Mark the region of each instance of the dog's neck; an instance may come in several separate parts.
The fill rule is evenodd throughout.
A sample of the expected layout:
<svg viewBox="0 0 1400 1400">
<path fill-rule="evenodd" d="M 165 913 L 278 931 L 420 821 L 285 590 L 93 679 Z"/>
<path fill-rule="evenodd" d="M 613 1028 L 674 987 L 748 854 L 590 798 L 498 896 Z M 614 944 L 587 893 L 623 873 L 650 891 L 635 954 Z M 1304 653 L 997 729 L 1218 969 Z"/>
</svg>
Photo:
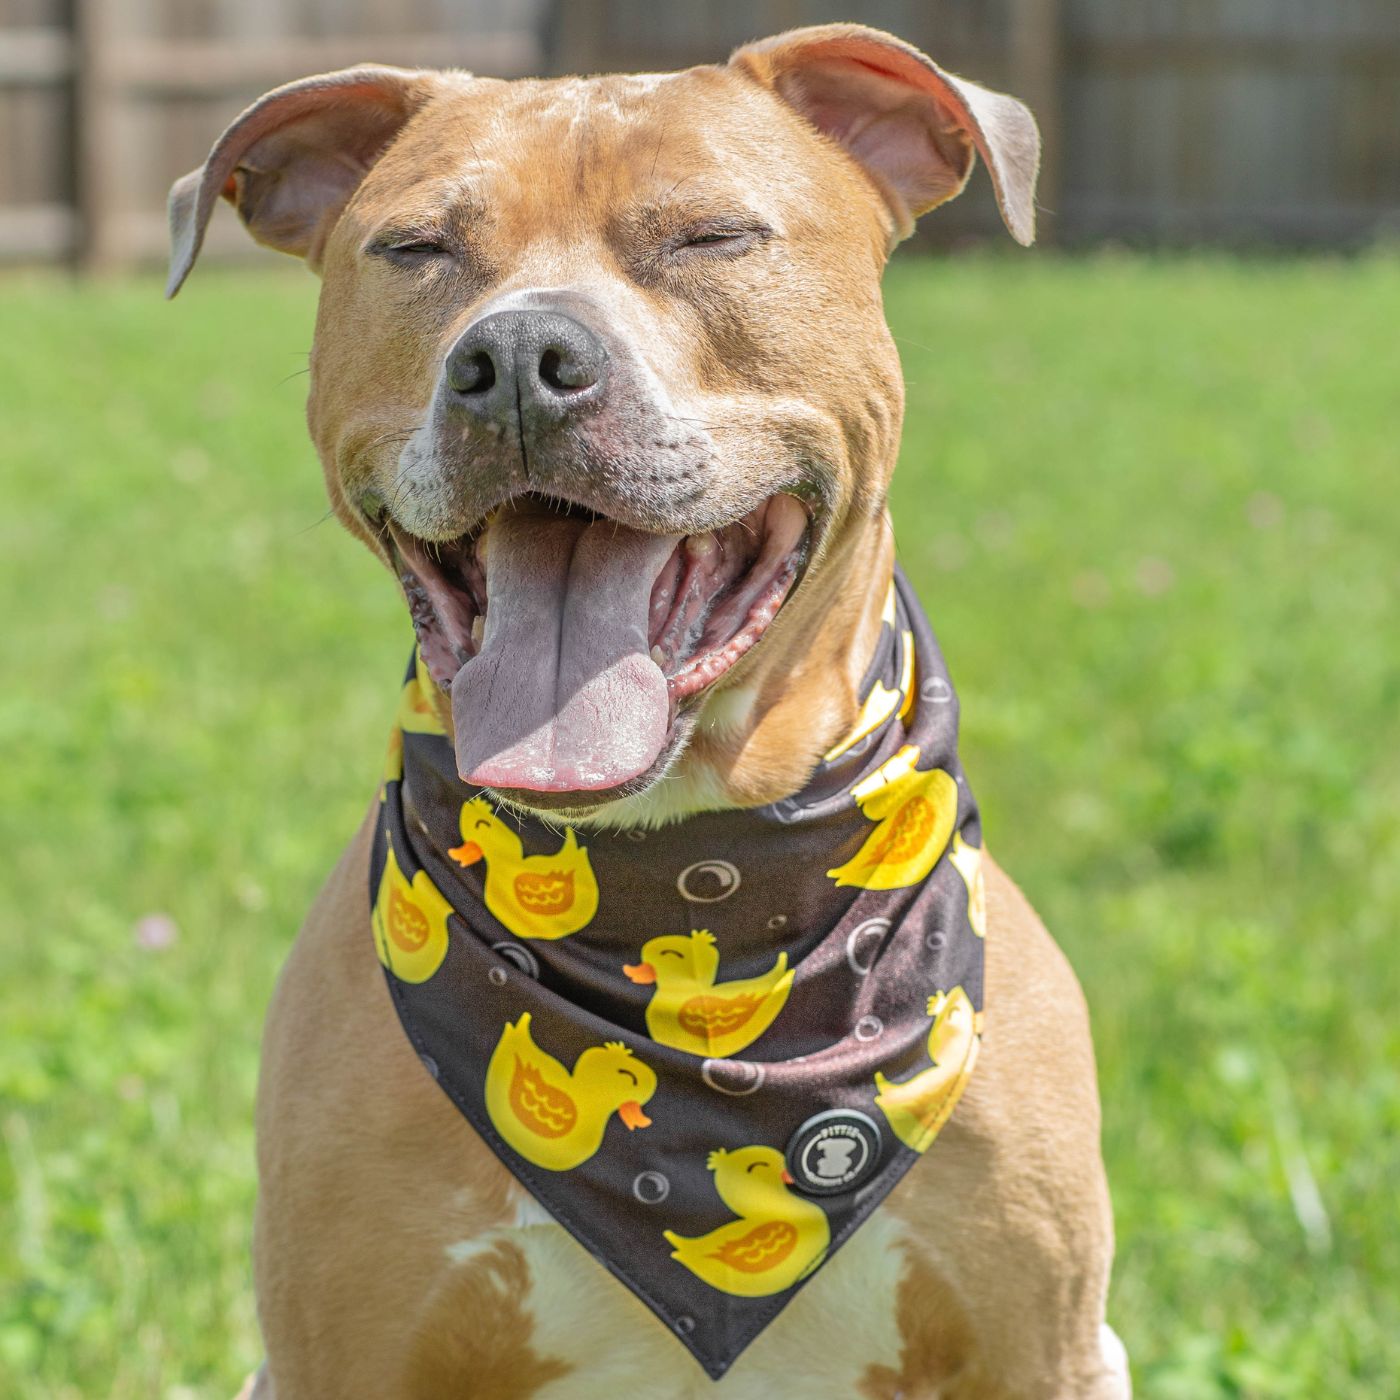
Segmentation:
<svg viewBox="0 0 1400 1400">
<path fill-rule="evenodd" d="M 779 627 L 751 657 L 734 682 L 707 698 L 690 741 L 669 772 L 645 791 L 588 811 L 536 814 L 588 829 L 654 829 L 698 812 L 765 805 L 802 790 L 824 753 L 852 728 L 859 710 L 859 685 L 877 643 L 894 565 L 894 537 L 886 514 L 880 511 L 862 530 L 851 533 L 823 570 L 824 590 L 789 603 Z"/>
</svg>

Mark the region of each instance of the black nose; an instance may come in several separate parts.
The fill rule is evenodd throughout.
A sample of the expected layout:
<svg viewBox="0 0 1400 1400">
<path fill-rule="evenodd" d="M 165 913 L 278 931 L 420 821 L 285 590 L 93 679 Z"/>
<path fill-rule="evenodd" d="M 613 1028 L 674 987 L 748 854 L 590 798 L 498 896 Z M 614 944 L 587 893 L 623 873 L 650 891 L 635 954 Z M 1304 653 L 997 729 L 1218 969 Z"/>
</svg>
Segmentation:
<svg viewBox="0 0 1400 1400">
<path fill-rule="evenodd" d="M 537 308 L 491 312 L 467 328 L 446 359 L 446 382 L 457 405 L 471 415 L 504 428 L 513 425 L 518 410 L 521 431 L 530 432 L 557 422 L 602 396 L 608 355 L 600 339 L 579 321 L 560 313 Z"/>
</svg>

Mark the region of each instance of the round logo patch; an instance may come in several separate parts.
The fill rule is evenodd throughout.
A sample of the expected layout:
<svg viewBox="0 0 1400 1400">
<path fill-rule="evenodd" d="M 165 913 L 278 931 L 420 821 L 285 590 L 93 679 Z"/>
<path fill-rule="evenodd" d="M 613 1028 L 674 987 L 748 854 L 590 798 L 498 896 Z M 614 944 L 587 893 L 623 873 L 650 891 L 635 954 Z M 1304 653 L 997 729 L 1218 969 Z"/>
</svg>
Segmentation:
<svg viewBox="0 0 1400 1400">
<path fill-rule="evenodd" d="M 785 1155 L 787 1167 L 798 1189 L 811 1194 L 836 1194 L 856 1189 L 867 1181 L 877 1169 L 881 1150 L 881 1135 L 877 1124 L 862 1112 L 846 1109 L 833 1109 L 815 1115 L 802 1124 L 788 1144 Z"/>
</svg>

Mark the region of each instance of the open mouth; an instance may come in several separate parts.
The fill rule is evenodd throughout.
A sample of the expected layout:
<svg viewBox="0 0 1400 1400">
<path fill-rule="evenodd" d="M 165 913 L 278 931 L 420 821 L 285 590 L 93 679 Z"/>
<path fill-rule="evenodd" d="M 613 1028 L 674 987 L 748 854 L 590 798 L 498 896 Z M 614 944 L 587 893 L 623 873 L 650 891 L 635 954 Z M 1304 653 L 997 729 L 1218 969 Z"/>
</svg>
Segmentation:
<svg viewBox="0 0 1400 1400">
<path fill-rule="evenodd" d="M 425 665 L 451 698 L 458 771 L 466 782 L 499 790 L 561 793 L 621 789 L 649 772 L 666 751 L 678 715 L 758 642 L 783 604 L 805 560 L 809 534 L 808 511 L 795 497 L 780 492 L 732 523 L 699 535 L 668 535 L 639 531 L 585 509 L 523 495 L 471 531 L 447 543 L 419 539 L 390 518 L 384 528 L 409 606 Z"/>
</svg>

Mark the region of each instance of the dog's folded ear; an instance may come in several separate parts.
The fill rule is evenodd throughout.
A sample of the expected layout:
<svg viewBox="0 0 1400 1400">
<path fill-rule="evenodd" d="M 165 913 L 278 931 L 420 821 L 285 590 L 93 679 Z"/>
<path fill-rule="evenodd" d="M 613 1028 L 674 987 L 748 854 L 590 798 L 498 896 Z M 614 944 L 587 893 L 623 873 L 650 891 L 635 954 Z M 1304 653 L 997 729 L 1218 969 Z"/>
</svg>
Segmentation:
<svg viewBox="0 0 1400 1400">
<path fill-rule="evenodd" d="M 1040 151 L 1039 133 L 1031 112 L 1020 102 L 944 72 L 916 48 L 888 34 L 859 25 L 833 24 L 796 30 L 738 49 L 730 64 L 770 88 L 824 134 L 843 146 L 871 177 L 894 217 L 894 240 L 909 236 L 915 217 L 962 192 L 979 152 L 988 167 L 1004 222 L 1019 243 L 1030 245 L 1035 231 L 1034 191 Z"/>
<path fill-rule="evenodd" d="M 289 83 L 266 94 L 236 118 L 215 144 L 203 166 L 175 182 L 168 201 L 172 245 L 167 297 L 176 295 L 196 260 L 213 208 L 221 195 L 233 204 L 255 241 L 305 259 L 317 268 L 327 235 L 366 173 L 411 117 L 432 95 L 437 79 L 430 73 L 370 64 Z"/>
</svg>

